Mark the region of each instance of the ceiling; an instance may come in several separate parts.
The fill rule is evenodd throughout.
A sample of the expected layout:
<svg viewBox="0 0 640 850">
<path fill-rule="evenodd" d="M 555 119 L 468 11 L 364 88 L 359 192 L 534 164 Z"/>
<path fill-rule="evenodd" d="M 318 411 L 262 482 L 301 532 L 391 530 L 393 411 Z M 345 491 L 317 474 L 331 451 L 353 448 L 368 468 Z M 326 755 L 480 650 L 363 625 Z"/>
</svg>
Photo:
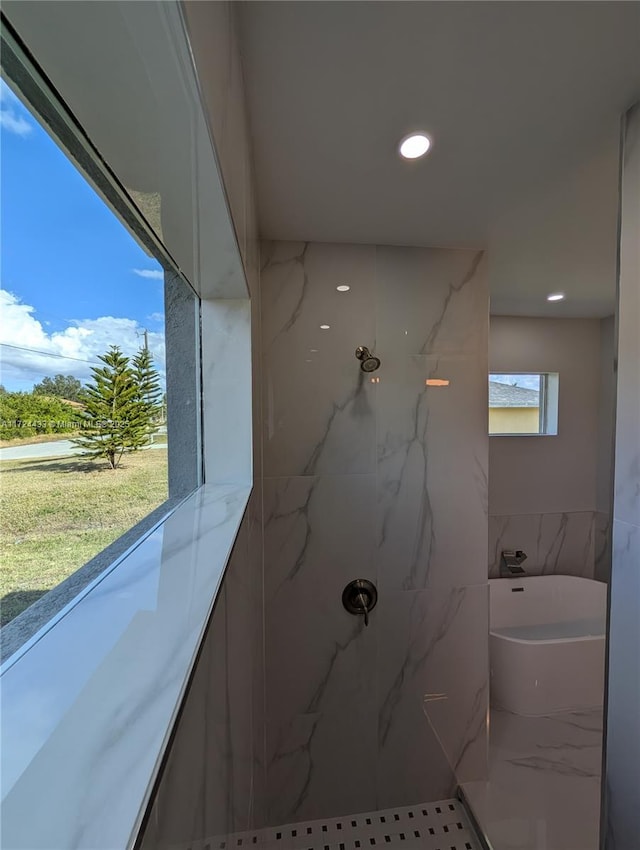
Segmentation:
<svg viewBox="0 0 640 850">
<path fill-rule="evenodd" d="M 427 246 L 488 247 L 493 312 L 564 315 L 607 315 L 614 305 L 617 210 L 618 132 L 620 114 L 640 96 L 640 2 L 246 2 L 241 7 L 241 43 L 253 143 L 261 234 L 266 238 Z M 426 131 L 433 139 L 432 151 L 422 161 L 406 162 L 396 155 L 398 139 L 415 128 Z M 550 306 L 543 296 L 558 287 L 567 292 L 567 302 Z"/>
</svg>

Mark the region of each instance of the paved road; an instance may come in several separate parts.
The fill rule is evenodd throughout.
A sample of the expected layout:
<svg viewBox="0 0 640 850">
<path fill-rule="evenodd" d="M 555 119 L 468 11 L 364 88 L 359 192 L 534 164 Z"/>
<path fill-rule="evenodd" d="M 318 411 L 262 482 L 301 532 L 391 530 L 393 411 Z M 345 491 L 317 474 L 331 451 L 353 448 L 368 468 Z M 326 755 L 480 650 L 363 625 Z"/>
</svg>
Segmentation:
<svg viewBox="0 0 640 850">
<path fill-rule="evenodd" d="M 83 449 L 75 445 L 69 440 L 56 441 L 3 448 L 0 449 L 0 460 L 12 460 L 35 459 L 66 457 L 76 455 L 82 453 Z M 148 448 L 157 449 L 166 448 L 166 444 L 160 444 L 156 443 Z"/>
</svg>

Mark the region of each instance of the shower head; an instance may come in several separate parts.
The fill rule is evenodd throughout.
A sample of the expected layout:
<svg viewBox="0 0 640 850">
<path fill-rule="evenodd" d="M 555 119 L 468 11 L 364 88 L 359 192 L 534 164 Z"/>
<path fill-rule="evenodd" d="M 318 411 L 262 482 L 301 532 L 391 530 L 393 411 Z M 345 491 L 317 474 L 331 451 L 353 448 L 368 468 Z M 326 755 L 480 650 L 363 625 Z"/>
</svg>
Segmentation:
<svg viewBox="0 0 640 850">
<path fill-rule="evenodd" d="M 380 367 L 381 363 L 380 358 L 373 356 L 368 348 L 364 346 L 359 346 L 356 350 L 355 355 L 361 362 L 360 368 L 364 372 L 371 372 L 375 371 Z"/>
</svg>

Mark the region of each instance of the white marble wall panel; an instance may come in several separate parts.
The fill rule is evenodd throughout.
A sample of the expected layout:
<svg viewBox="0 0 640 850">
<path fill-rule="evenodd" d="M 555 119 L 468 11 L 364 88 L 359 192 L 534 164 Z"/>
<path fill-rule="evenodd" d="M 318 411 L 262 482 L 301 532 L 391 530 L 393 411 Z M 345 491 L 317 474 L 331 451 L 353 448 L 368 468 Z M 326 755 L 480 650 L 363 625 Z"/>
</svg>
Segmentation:
<svg viewBox="0 0 640 850">
<path fill-rule="evenodd" d="M 640 621 L 638 614 L 640 603 L 640 527 L 615 520 L 613 526 L 613 568 L 611 586 L 611 611 L 609 649 L 609 685 L 606 742 L 607 762 L 606 788 L 608 797 L 607 850 L 632 850 L 636 847 L 640 833 L 640 812 L 638 806 L 638 790 L 640 786 L 640 662 L 638 651 L 640 644 Z"/>
<path fill-rule="evenodd" d="M 263 654 L 261 621 L 262 601 L 260 592 L 255 592 L 257 566 L 251 555 L 250 508 L 239 532 L 183 708 L 151 812 L 142 847 L 159 848 L 188 843 L 211 834 L 219 835 L 264 825 L 264 769 L 263 746 L 264 682 L 260 672 Z"/>
<path fill-rule="evenodd" d="M 265 626 L 269 822 L 288 822 L 444 797 L 451 793 L 458 775 L 480 777 L 486 768 L 488 646 L 486 569 L 487 525 L 487 348 L 488 300 L 483 257 L 476 252 L 294 243 L 265 243 L 261 268 L 263 367 Z M 343 610 L 340 596 L 346 583 L 360 577 L 376 581 L 381 598 L 368 628 Z M 375 375 L 363 375 L 353 354 L 358 345 L 368 345 L 383 361 Z M 449 380 L 447 387 L 426 386 L 429 377 Z M 426 692 L 442 692 L 444 698 L 423 704 Z"/>
<path fill-rule="evenodd" d="M 434 799 L 440 794 L 452 794 L 458 782 L 484 777 L 487 767 L 488 658 L 486 650 L 486 636 L 488 632 L 488 594 L 486 584 L 472 587 L 388 593 L 381 599 L 378 626 L 379 641 L 378 684 L 379 725 L 378 804 L 383 807 Z"/>
<path fill-rule="evenodd" d="M 265 675 L 264 605 L 263 536 L 262 526 L 263 512 L 262 485 L 259 481 L 254 486 L 248 509 L 248 539 L 250 578 L 250 591 L 252 595 L 252 622 L 250 626 L 253 640 L 252 710 L 253 748 L 254 765 L 253 770 L 253 824 L 257 828 L 267 825 L 266 766 L 266 716 L 265 693 L 266 680 Z"/>
<path fill-rule="evenodd" d="M 594 578 L 596 519 L 595 512 L 531 514 L 489 517 L 489 578 L 499 577 L 501 550 L 510 549 L 523 549 L 528 557 L 522 566 L 528 575 L 558 574 Z"/>
<path fill-rule="evenodd" d="M 378 325 L 378 345 L 381 352 L 410 355 L 449 354 L 467 354 L 484 358 L 486 354 L 488 326 L 488 293 L 486 287 L 486 260 L 483 252 L 391 247 L 376 248 L 376 270 Z"/>
<path fill-rule="evenodd" d="M 638 652 L 640 637 L 640 376 L 638 370 L 640 359 L 640 253 L 638 249 L 640 229 L 640 104 L 636 104 L 626 115 L 623 140 L 618 328 L 618 366 L 612 572 L 611 577 L 608 693 L 607 698 L 606 768 L 606 850 L 635 850 L 640 832 L 640 810 L 637 804 L 640 784 L 640 663 Z"/>
<path fill-rule="evenodd" d="M 356 811 L 375 803 L 375 710 L 375 676 L 376 622 L 375 611 L 366 629 L 362 619 L 345 612 L 341 602 L 342 590 L 354 577 L 375 580 L 373 553 L 375 517 L 375 475 L 283 478 L 265 480 L 265 563 L 269 565 L 265 578 L 268 703 L 267 749 L 270 821 L 274 824 L 295 818 L 326 817 L 338 806 L 341 812 Z"/>
<path fill-rule="evenodd" d="M 261 273 L 264 398 L 263 403 L 264 433 L 264 471 L 266 476 L 371 473 L 375 468 L 375 386 L 359 369 L 354 350 L 361 344 L 375 349 L 375 247 L 369 246 L 319 245 L 296 243 L 266 243 Z M 335 288 L 343 282 L 351 287 L 350 292 L 340 293 Z"/>
<path fill-rule="evenodd" d="M 640 236 L 640 102 L 627 114 L 624 144 L 623 164 L 618 323 L 616 438 L 616 453 L 614 493 L 614 518 L 618 520 L 640 527 L 640 379 L 638 368 L 640 361 L 640 252 L 638 247 Z"/>
<path fill-rule="evenodd" d="M 251 343 L 251 305 L 248 299 L 201 301 L 202 400 L 205 483 L 250 483 L 252 479 L 252 406 Z"/>
<path fill-rule="evenodd" d="M 596 511 L 594 521 L 594 579 L 608 583 L 611 577 L 612 555 L 612 523 L 611 512 L 607 513 L 600 511 Z"/>
<path fill-rule="evenodd" d="M 464 356 L 407 357 L 392 351 L 386 355 L 378 386 L 378 563 L 381 589 L 410 590 L 433 586 L 454 586 L 486 582 L 486 574 L 478 551 L 487 534 L 487 444 L 486 369 L 481 359 Z M 449 380 L 449 386 L 427 386 L 426 381 L 432 379 Z"/>
</svg>

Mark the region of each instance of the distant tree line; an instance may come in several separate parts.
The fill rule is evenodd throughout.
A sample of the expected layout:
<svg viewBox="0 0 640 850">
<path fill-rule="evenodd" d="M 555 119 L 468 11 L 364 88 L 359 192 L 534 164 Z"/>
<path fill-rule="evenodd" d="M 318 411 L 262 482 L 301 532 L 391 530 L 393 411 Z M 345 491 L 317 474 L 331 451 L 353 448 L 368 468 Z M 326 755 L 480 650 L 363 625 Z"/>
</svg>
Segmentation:
<svg viewBox="0 0 640 850">
<path fill-rule="evenodd" d="M 82 388 L 81 381 L 73 376 L 58 374 L 52 378 L 47 376 L 39 383 L 34 386 L 32 392 L 37 395 L 52 396 L 58 397 L 68 401 L 79 401 Z"/>
<path fill-rule="evenodd" d="M 32 392 L 9 392 L 5 391 L 0 393 L 0 439 L 10 439 L 18 437 L 28 437 L 43 434 L 58 434 L 71 433 L 77 429 L 74 407 L 58 397 L 38 395 Z"/>
</svg>

